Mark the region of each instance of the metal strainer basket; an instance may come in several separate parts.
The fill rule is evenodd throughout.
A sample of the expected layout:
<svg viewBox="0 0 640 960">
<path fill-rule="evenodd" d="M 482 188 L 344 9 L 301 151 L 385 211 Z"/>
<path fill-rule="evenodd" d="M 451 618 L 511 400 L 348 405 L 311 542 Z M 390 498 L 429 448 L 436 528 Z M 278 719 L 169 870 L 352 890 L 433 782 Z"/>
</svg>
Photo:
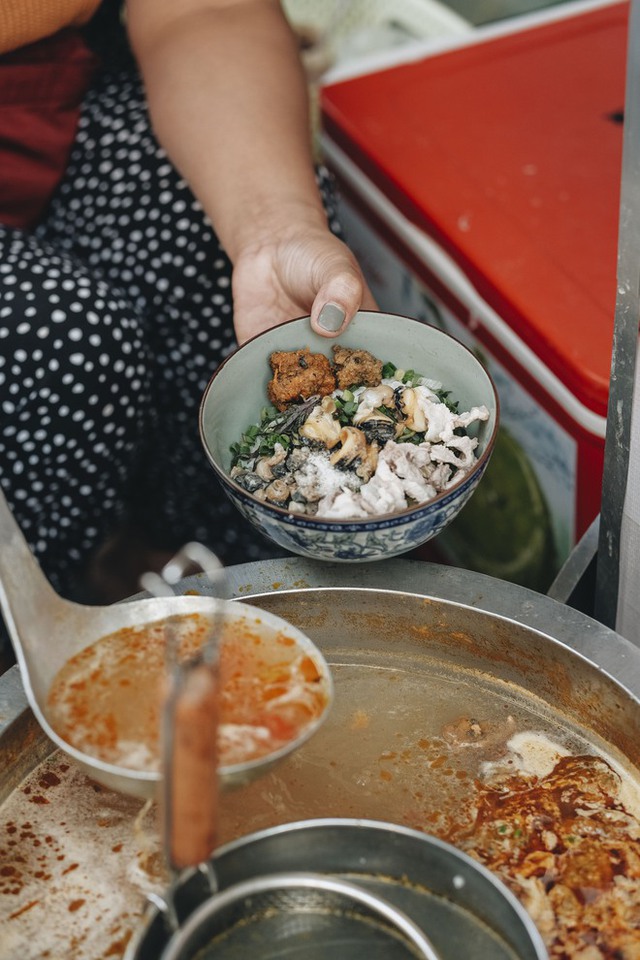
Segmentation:
<svg viewBox="0 0 640 960">
<path fill-rule="evenodd" d="M 508 888 L 485 868 L 458 849 L 434 837 L 394 824 L 368 820 L 328 818 L 287 823 L 242 837 L 216 850 L 209 867 L 183 872 L 174 890 L 177 926 L 170 930 L 162 911 L 151 910 L 129 944 L 124 960 L 230 960 L 249 957 L 253 960 L 326 960 L 335 954 L 337 960 L 389 960 L 415 956 L 448 960 L 549 960 L 546 948 L 530 917 Z"/>
<path fill-rule="evenodd" d="M 406 914 L 376 894 L 343 879 L 311 873 L 290 873 L 255 877 L 232 886 L 206 900 L 173 936 L 160 960 L 243 960 L 248 956 L 259 956 L 261 960 L 323 960 L 334 952 L 342 959 L 401 960 L 412 957 L 424 960 L 441 960 L 427 937 Z"/>
</svg>

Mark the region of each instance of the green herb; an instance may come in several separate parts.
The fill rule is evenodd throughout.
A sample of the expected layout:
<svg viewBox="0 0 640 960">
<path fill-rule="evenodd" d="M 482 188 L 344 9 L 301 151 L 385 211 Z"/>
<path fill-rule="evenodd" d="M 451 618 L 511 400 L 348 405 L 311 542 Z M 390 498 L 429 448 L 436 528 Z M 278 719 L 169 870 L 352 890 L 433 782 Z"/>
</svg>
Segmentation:
<svg viewBox="0 0 640 960">
<path fill-rule="evenodd" d="M 351 399 L 344 400 L 344 393 L 342 398 L 338 397 L 334 398 L 336 405 L 336 411 L 338 419 L 341 425 L 347 426 L 352 424 L 352 420 L 358 408 L 357 400 Z M 353 394 L 350 395 L 353 399 Z"/>
<path fill-rule="evenodd" d="M 397 443 L 412 443 L 419 446 L 423 441 L 424 435 L 408 428 L 405 428 L 397 438 Z"/>
<path fill-rule="evenodd" d="M 443 402 L 452 413 L 458 413 L 459 407 L 459 402 L 450 399 L 450 391 L 440 389 L 440 390 L 433 391 L 440 401 Z"/>
<path fill-rule="evenodd" d="M 398 413 L 395 408 L 391 408 L 385 405 L 381 405 L 380 407 L 376 408 L 376 412 L 378 412 L 384 416 L 387 416 L 395 422 L 397 422 L 398 417 Z"/>
</svg>

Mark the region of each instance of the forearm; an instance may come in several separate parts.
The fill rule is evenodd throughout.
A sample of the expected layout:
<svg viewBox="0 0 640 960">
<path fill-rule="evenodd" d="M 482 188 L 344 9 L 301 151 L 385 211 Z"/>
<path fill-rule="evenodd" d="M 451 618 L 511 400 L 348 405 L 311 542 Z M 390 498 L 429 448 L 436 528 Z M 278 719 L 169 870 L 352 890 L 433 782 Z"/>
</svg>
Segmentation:
<svg viewBox="0 0 640 960">
<path fill-rule="evenodd" d="M 165 0 L 130 0 L 129 13 L 130 33 L 146 84 L 152 119 L 158 138 L 203 205 L 232 260 L 245 248 L 258 242 L 279 223 L 285 228 L 288 221 L 324 223 L 324 215 L 315 184 L 309 134 L 306 86 L 293 37 L 278 4 L 269 0 L 249 0 L 225 5 L 193 1 L 182 5 L 180 15 L 171 12 L 176 5 L 170 0 L 164 15 Z"/>
</svg>

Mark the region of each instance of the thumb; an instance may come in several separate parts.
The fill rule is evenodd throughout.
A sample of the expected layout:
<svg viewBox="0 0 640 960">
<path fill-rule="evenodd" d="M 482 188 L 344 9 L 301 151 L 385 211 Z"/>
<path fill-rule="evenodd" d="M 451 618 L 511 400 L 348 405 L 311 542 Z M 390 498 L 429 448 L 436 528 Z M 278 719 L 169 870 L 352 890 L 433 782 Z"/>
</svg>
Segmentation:
<svg viewBox="0 0 640 960">
<path fill-rule="evenodd" d="M 316 296 L 310 313 L 312 329 L 319 335 L 334 338 L 344 331 L 355 314 L 360 309 L 378 309 L 375 300 L 359 270 L 350 267 L 332 275 L 320 288 Z"/>
</svg>

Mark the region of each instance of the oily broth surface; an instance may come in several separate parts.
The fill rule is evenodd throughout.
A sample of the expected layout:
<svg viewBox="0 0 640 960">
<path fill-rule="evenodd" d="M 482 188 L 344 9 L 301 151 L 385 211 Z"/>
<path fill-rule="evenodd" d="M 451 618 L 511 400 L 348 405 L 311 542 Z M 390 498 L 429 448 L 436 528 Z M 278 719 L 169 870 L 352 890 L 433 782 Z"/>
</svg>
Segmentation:
<svg viewBox="0 0 640 960">
<path fill-rule="evenodd" d="M 540 930 L 552 960 L 629 960 L 638 956 L 640 933 L 640 776 L 608 747 L 535 699 L 513 693 L 484 677 L 469 675 L 416 674 L 343 664 L 331 666 L 336 682 L 336 702 L 326 727 L 283 764 L 237 794 L 233 806 L 222 804 L 220 834 L 223 841 L 275 824 L 311 817 L 351 816 L 400 823 L 450 842 L 490 868 L 519 898 Z"/>
<path fill-rule="evenodd" d="M 569 761 L 584 772 L 583 783 L 573 778 L 576 800 L 592 799 L 594 782 L 611 781 L 609 805 L 601 811 L 593 807 L 580 820 L 597 826 L 598 851 L 608 847 L 603 833 L 611 828 L 616 850 L 640 851 L 640 794 L 637 771 L 624 774 L 621 759 L 558 715 L 541 711 L 536 701 L 512 696 L 474 675 L 414 672 L 340 663 L 331 665 L 337 698 L 324 727 L 291 757 L 255 782 L 221 796 L 219 843 L 279 823 L 319 816 L 353 816 L 402 823 L 455 843 L 487 865 L 515 890 L 541 929 L 553 960 L 581 956 L 575 943 L 585 911 L 611 901 L 618 885 L 638 901 L 632 878 L 617 879 L 603 894 L 587 890 L 592 902 L 575 905 L 569 922 L 538 893 L 546 882 L 546 860 L 553 860 L 567 886 L 571 857 L 587 846 L 582 837 L 575 850 L 529 850 L 516 835 L 524 827 L 507 818 L 508 808 L 494 806 L 504 796 L 517 817 L 558 791 Z M 62 755 L 56 752 L 16 791 L 0 816 L 0 849 L 3 865 L 0 905 L 7 960 L 19 950 L 26 960 L 37 960 L 46 955 L 85 960 L 89 956 L 119 956 L 142 914 L 147 890 L 163 890 L 167 881 L 162 872 L 154 810 L 139 829 L 140 802 L 114 794 L 92 782 Z M 613 924 L 613 914 L 598 912 L 600 957 L 612 959 L 622 937 L 640 940 L 638 926 Z M 623 776 L 617 786 L 601 767 L 602 759 Z M 497 797 L 488 787 L 493 777 L 507 777 Z M 583 860 L 575 871 L 584 879 Z M 566 841 L 577 832 L 564 829 Z"/>
<path fill-rule="evenodd" d="M 128 628 L 109 634 L 69 660 L 55 677 L 48 698 L 49 720 L 58 734 L 76 748 L 103 761 L 132 769 L 155 770 L 159 767 L 161 713 L 166 680 L 166 638 L 164 621 L 140 628 Z M 230 765 L 258 758 L 285 746 L 321 715 L 327 704 L 327 687 L 313 659 L 286 633 L 255 626 L 247 621 L 235 620 L 225 623 L 219 645 L 220 722 L 219 735 L 221 765 Z M 204 615 L 192 614 L 173 618 L 172 626 L 178 640 L 181 658 L 193 656 L 208 638 L 210 623 Z"/>
<path fill-rule="evenodd" d="M 473 819 L 479 785 L 498 769 L 543 776 L 566 754 L 594 754 L 594 743 L 577 727 L 570 727 L 562 715 L 542 714 L 537 700 L 507 694 L 506 690 L 474 674 L 460 671 L 427 673 L 343 663 L 331 664 L 337 694 L 330 715 L 321 729 L 295 753 L 259 779 L 235 792 L 233 804 L 221 804 L 220 842 L 276 824 L 311 817 L 364 817 L 404 824 L 445 838 Z M 640 819 L 640 782 L 627 775 L 622 787 L 625 802 Z M 482 735 L 475 737 L 468 725 L 477 720 Z M 616 764 L 602 743 L 602 754 Z"/>
</svg>

